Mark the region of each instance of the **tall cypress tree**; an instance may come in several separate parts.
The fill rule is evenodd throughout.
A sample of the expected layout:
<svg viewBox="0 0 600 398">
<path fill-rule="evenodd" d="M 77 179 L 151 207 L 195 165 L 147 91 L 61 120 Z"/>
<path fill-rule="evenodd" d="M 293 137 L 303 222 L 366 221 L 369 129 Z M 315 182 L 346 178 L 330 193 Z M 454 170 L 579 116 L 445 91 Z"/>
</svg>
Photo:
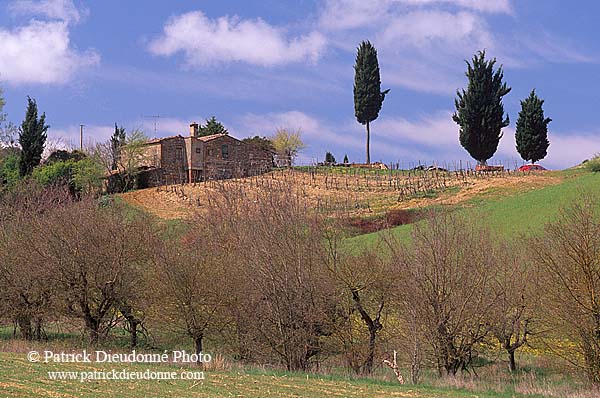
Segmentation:
<svg viewBox="0 0 600 398">
<path fill-rule="evenodd" d="M 552 119 L 544 117 L 543 105 L 544 101 L 537 96 L 534 88 L 527 99 L 521 101 L 521 110 L 516 125 L 516 130 L 515 137 L 517 150 L 521 156 L 526 161 L 531 160 L 532 164 L 539 160 L 543 159 L 547 154 L 547 150 L 549 143 L 547 136 L 548 129 L 547 126 Z"/>
<path fill-rule="evenodd" d="M 355 71 L 354 94 L 355 115 L 358 122 L 366 126 L 367 135 L 366 148 L 366 163 L 370 164 L 370 123 L 377 118 L 386 94 L 391 90 L 380 91 L 380 73 L 376 50 L 369 41 L 363 41 L 359 46 L 354 67 Z"/>
<path fill-rule="evenodd" d="M 118 166 L 118 163 L 120 159 L 121 151 L 121 146 L 125 145 L 126 137 L 126 132 L 124 127 L 118 127 L 115 122 L 115 130 L 110 140 L 111 148 L 111 170 L 117 170 Z"/>
<path fill-rule="evenodd" d="M 41 158 L 47 138 L 47 130 L 49 126 L 45 126 L 45 112 L 38 120 L 38 108 L 35 100 L 27 96 L 28 104 L 25 118 L 19 129 L 19 143 L 21 147 L 21 154 L 19 166 L 21 176 L 25 176 L 31 173 L 34 167 L 40 164 Z"/>
<path fill-rule="evenodd" d="M 473 57 L 471 65 L 467 60 L 467 70 L 468 86 L 467 90 L 457 91 L 457 96 L 455 100 L 456 112 L 453 116 L 453 120 L 460 126 L 459 139 L 462 146 L 467 150 L 469 154 L 481 164 L 486 164 L 487 160 L 493 156 L 497 149 L 502 134 L 501 129 L 509 125 L 509 115 L 504 116 L 504 110 L 502 102 L 502 97 L 509 93 L 511 89 L 503 81 L 503 72 L 500 66 L 494 73 L 495 58 L 491 60 L 485 60 L 485 51 L 481 51 Z"/>
</svg>

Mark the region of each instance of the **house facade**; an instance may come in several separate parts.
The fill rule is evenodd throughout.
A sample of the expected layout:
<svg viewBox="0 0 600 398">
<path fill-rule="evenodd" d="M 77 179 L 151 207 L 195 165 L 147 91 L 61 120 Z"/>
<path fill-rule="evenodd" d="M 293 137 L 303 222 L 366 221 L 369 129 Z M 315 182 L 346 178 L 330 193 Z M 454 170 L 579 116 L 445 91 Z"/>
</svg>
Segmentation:
<svg viewBox="0 0 600 398">
<path fill-rule="evenodd" d="M 271 152 L 239 140 L 227 134 L 218 134 L 198 137 L 198 124 L 191 123 L 189 136 L 175 136 L 153 139 L 144 144 L 143 153 L 140 160 L 140 167 L 142 171 L 140 177 L 140 185 L 149 187 L 153 186 L 204 181 L 212 179 L 221 179 L 245 177 L 265 173 L 273 167 L 273 156 Z"/>
</svg>

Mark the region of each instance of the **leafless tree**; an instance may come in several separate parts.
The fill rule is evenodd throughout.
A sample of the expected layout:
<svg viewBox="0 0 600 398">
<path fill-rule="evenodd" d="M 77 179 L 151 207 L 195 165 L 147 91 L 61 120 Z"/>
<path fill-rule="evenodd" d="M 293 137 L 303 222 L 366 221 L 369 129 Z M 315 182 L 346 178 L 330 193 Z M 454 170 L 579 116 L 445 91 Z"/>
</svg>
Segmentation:
<svg viewBox="0 0 600 398">
<path fill-rule="evenodd" d="M 148 222 L 141 214 L 126 214 L 122 208 L 115 204 L 103 207 L 91 198 L 84 198 L 67 206 L 53 208 L 42 224 L 45 235 L 39 250 L 49 268 L 49 280 L 59 288 L 59 295 L 67 314 L 83 320 L 92 344 L 96 344 L 100 336 L 113 326 L 121 305 L 136 291 L 143 278 L 143 271 L 150 266 L 149 245 L 146 239 L 149 235 Z"/>
<path fill-rule="evenodd" d="M 149 140 L 141 130 L 134 130 L 127 134 L 124 145 L 119 147 L 118 152 L 118 156 L 115 152 L 114 144 L 109 140 L 105 142 L 97 144 L 91 151 L 90 155 L 94 157 L 106 172 L 106 175 L 110 175 L 109 180 L 109 191 L 124 191 L 135 188 L 137 179 L 141 166 L 145 165 L 152 160 L 145 149 L 145 143 Z"/>
<path fill-rule="evenodd" d="M 32 183 L 26 183 L 0 195 L 0 312 L 14 319 L 18 326 L 22 337 L 26 339 L 42 339 L 44 320 L 53 315 L 53 309 L 57 304 L 56 295 L 57 291 L 56 286 L 49 282 L 45 258 L 39 251 L 38 243 L 45 238 L 44 231 L 39 228 L 40 219 L 54 206 L 71 202 L 71 198 L 65 187 L 53 187 L 43 188 Z"/>
<path fill-rule="evenodd" d="M 213 237 L 207 235 L 205 230 L 194 224 L 189 226 L 192 232 L 183 238 L 172 238 L 164 239 L 157 243 L 158 248 L 154 260 L 155 277 L 160 283 L 157 287 L 156 315 L 163 317 L 167 314 L 173 314 L 168 318 L 173 319 L 169 326 L 178 330 L 182 330 L 193 340 L 196 353 L 200 354 L 203 350 L 203 341 L 209 329 L 218 315 L 218 311 L 224 306 L 228 293 L 223 287 L 222 273 L 227 265 L 223 260 L 224 251 L 216 250 Z"/>
<path fill-rule="evenodd" d="M 537 268 L 527 257 L 522 246 L 515 243 L 498 242 L 499 248 L 496 252 L 495 259 L 496 274 L 491 287 L 492 293 L 497 299 L 496 304 L 490 309 L 489 318 L 493 334 L 508 355 L 509 363 L 509 371 L 514 372 L 517 368 L 515 358 L 515 352 L 520 348 L 528 343 L 528 339 L 531 335 L 540 333 L 539 318 L 540 292 Z"/>
<path fill-rule="evenodd" d="M 413 225 L 412 244 L 398 244 L 394 247 L 397 277 L 399 281 L 397 291 L 400 307 L 409 310 L 399 312 L 407 325 L 414 321 L 416 325 L 415 330 L 429 346 L 430 358 L 440 372 L 453 375 L 462 370 L 467 370 L 472 363 L 478 344 L 483 342 L 490 331 L 487 315 L 496 301 L 491 291 L 494 273 L 493 261 L 494 251 L 489 233 L 483 229 L 453 213 L 440 211 L 432 213 L 430 218 L 422 224 Z"/>
<path fill-rule="evenodd" d="M 357 373 L 372 374 L 376 352 L 378 336 L 384 327 L 384 320 L 390 311 L 394 286 L 394 274 L 391 270 L 389 259 L 379 255 L 376 249 L 371 249 L 357 255 L 336 256 L 340 259 L 332 263 L 331 272 L 340 289 L 345 292 L 350 303 L 350 320 L 346 325 L 349 329 L 340 335 L 348 337 L 343 339 L 348 364 Z M 331 236 L 328 240 L 331 250 L 330 256 L 334 259 L 339 251 L 335 240 Z M 356 326 L 362 324 L 358 331 Z"/>
<path fill-rule="evenodd" d="M 545 234 L 533 240 L 531 251 L 536 264 L 544 270 L 541 274 L 544 296 L 544 310 L 547 320 L 559 335 L 575 343 L 577 349 L 559 353 L 573 364 L 584 369 L 590 382 L 600 385 L 600 208 L 597 200 L 590 194 L 585 194 L 569 208 L 562 210 L 556 221 L 547 226 Z"/>
<path fill-rule="evenodd" d="M 331 335 L 344 315 L 339 305 L 339 294 L 329 275 L 329 264 L 332 260 L 326 249 L 323 225 L 306 207 L 301 199 L 288 187 L 265 192 L 245 192 L 231 187 L 224 189 L 210 200 L 210 209 L 205 224 L 213 231 L 209 235 L 219 239 L 224 250 L 234 254 L 225 265 L 232 275 L 229 279 L 239 284 L 228 288 L 232 302 L 248 310 L 245 314 L 234 311 L 235 317 L 232 321 L 237 323 L 236 329 L 244 333 L 244 338 L 253 340 L 253 345 L 244 347 L 254 355 L 263 356 L 267 353 L 275 354 L 289 370 L 306 370 L 319 360 L 324 353 L 322 338 Z"/>
</svg>

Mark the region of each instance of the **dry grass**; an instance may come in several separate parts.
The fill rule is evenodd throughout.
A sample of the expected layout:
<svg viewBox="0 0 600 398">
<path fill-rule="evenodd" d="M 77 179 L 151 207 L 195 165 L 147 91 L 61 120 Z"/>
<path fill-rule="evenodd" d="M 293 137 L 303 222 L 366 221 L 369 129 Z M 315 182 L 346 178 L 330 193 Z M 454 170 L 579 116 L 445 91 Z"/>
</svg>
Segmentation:
<svg viewBox="0 0 600 398">
<path fill-rule="evenodd" d="M 163 219 L 172 219 L 185 218 L 195 211 L 202 210 L 209 198 L 211 192 L 233 186 L 241 188 L 246 192 L 277 189 L 285 185 L 294 186 L 298 195 L 312 208 L 331 215 L 343 215 L 351 217 L 368 217 L 382 215 L 391 210 L 417 209 L 437 205 L 456 205 L 466 202 L 475 197 L 489 195 L 506 195 L 559 183 L 563 179 L 562 175 L 555 173 L 524 174 L 520 173 L 507 173 L 500 175 L 483 175 L 451 173 L 389 173 L 358 175 L 334 173 L 315 173 L 291 169 L 274 171 L 260 176 L 224 181 L 216 181 L 145 189 L 126 193 L 121 196 L 129 204 L 145 210 Z"/>
</svg>

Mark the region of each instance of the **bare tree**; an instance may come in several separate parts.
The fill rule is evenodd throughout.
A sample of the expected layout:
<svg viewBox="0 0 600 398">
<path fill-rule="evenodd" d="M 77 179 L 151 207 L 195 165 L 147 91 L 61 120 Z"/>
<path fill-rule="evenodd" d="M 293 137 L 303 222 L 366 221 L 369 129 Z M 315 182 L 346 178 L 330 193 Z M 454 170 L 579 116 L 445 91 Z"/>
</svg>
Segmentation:
<svg viewBox="0 0 600 398">
<path fill-rule="evenodd" d="M 179 330 L 183 330 L 193 340 L 196 354 L 202 353 L 204 339 L 213 322 L 217 318 L 218 312 L 225 304 L 228 293 L 223 287 L 221 275 L 228 263 L 223 261 L 224 252 L 217 249 L 211 236 L 206 234 L 204 229 L 200 228 L 194 230 L 197 224 L 190 225 L 191 232 L 182 239 L 167 239 L 157 243 L 158 249 L 156 253 L 154 266 L 156 279 L 162 282 L 157 288 L 156 312 L 161 318 L 166 314 L 172 314 L 173 321 L 169 326 Z"/>
<path fill-rule="evenodd" d="M 43 335 L 43 325 L 45 320 L 53 314 L 53 309 L 57 304 L 56 295 L 57 291 L 56 286 L 49 282 L 44 256 L 39 251 L 39 243 L 45 239 L 44 231 L 39 228 L 40 219 L 53 207 L 61 203 L 67 203 L 72 201 L 67 189 L 63 187 L 42 188 L 32 183 L 26 183 L 17 186 L 14 190 L 0 195 L 0 312 L 14 319 L 19 328 L 22 337 L 26 339 L 41 339 Z"/>
<path fill-rule="evenodd" d="M 421 341 L 426 342 L 430 349 L 430 358 L 440 372 L 453 375 L 460 371 L 467 370 L 472 363 L 478 344 L 482 343 L 490 331 L 486 316 L 496 301 L 490 289 L 493 281 L 494 271 L 493 263 L 494 251 L 489 233 L 456 214 L 445 212 L 433 212 L 429 220 L 421 224 L 415 224 L 413 228 L 412 245 L 394 245 L 395 259 L 399 283 L 397 293 L 401 306 L 409 310 L 399 312 L 407 325 L 415 321 L 415 332 L 423 335 Z"/>
<path fill-rule="evenodd" d="M 351 303 L 350 312 L 358 317 L 351 317 L 346 326 L 351 329 L 355 329 L 358 319 L 364 328 L 346 335 L 350 338 L 343 339 L 348 363 L 355 373 L 372 374 L 378 337 L 384 326 L 383 321 L 389 311 L 394 287 L 394 281 L 389 260 L 377 254 L 377 249 L 371 249 L 359 255 L 350 255 L 332 263 L 331 271 L 333 277 L 340 285 L 340 289 L 346 293 L 348 299 Z M 328 241 L 332 251 L 330 255 L 335 259 L 337 250 L 337 244 L 331 236 Z"/>
<path fill-rule="evenodd" d="M 569 208 L 562 210 L 556 221 L 548 225 L 543 236 L 533 240 L 531 251 L 536 264 L 544 269 L 541 274 L 544 296 L 544 310 L 547 321 L 560 336 L 565 337 L 576 344 L 576 349 L 571 349 L 567 352 L 560 352 L 568 361 L 584 370 L 591 383 L 600 384 L 600 214 L 598 202 L 592 194 L 586 194 Z"/>
<path fill-rule="evenodd" d="M 540 304 L 539 295 L 538 273 L 534 264 L 528 260 L 520 244 L 500 244 L 495 256 L 495 267 L 497 271 L 491 286 L 492 293 L 497 299 L 496 303 L 490 310 L 490 321 L 493 334 L 508 355 L 509 363 L 509 370 L 513 373 L 517 368 L 515 358 L 515 352 L 520 348 L 528 343 L 528 338 L 533 334 L 539 333 L 539 320 L 538 309 Z"/>
<path fill-rule="evenodd" d="M 331 259 L 326 250 L 323 224 L 308 211 L 298 196 L 288 186 L 268 192 L 247 192 L 230 187 L 224 189 L 211 199 L 205 224 L 212 231 L 208 234 L 219 241 L 223 250 L 232 254 L 225 266 L 231 276 L 226 279 L 236 282 L 236 286 L 225 285 L 230 295 L 232 304 L 241 305 L 245 313 L 233 310 L 237 330 L 243 332 L 243 338 L 252 339 L 252 345 L 244 348 L 259 357 L 278 357 L 289 370 L 305 370 L 318 363 L 324 353 L 323 338 L 331 335 L 344 315 L 339 304 L 340 296 L 328 272 Z"/>
<path fill-rule="evenodd" d="M 118 191 L 126 191 L 136 187 L 137 179 L 140 172 L 140 167 L 146 165 L 151 160 L 145 148 L 145 144 L 149 140 L 141 130 L 134 130 L 125 135 L 125 140 L 117 145 L 113 139 L 107 141 L 96 145 L 91 154 L 103 168 L 109 177 L 109 192 Z M 119 130 L 120 133 L 125 134 L 124 131 Z"/>
<path fill-rule="evenodd" d="M 118 306 L 127 300 L 143 279 L 142 272 L 150 266 L 149 246 L 146 237 L 150 236 L 148 229 L 149 222 L 139 213 L 126 215 L 118 205 L 100 207 L 91 197 L 65 206 L 54 208 L 43 221 L 42 227 L 46 237 L 40 244 L 44 259 L 49 269 L 49 280 L 60 288 L 60 296 L 67 314 L 82 319 L 92 344 L 96 344 L 100 336 L 114 326 L 118 316 Z"/>
</svg>

